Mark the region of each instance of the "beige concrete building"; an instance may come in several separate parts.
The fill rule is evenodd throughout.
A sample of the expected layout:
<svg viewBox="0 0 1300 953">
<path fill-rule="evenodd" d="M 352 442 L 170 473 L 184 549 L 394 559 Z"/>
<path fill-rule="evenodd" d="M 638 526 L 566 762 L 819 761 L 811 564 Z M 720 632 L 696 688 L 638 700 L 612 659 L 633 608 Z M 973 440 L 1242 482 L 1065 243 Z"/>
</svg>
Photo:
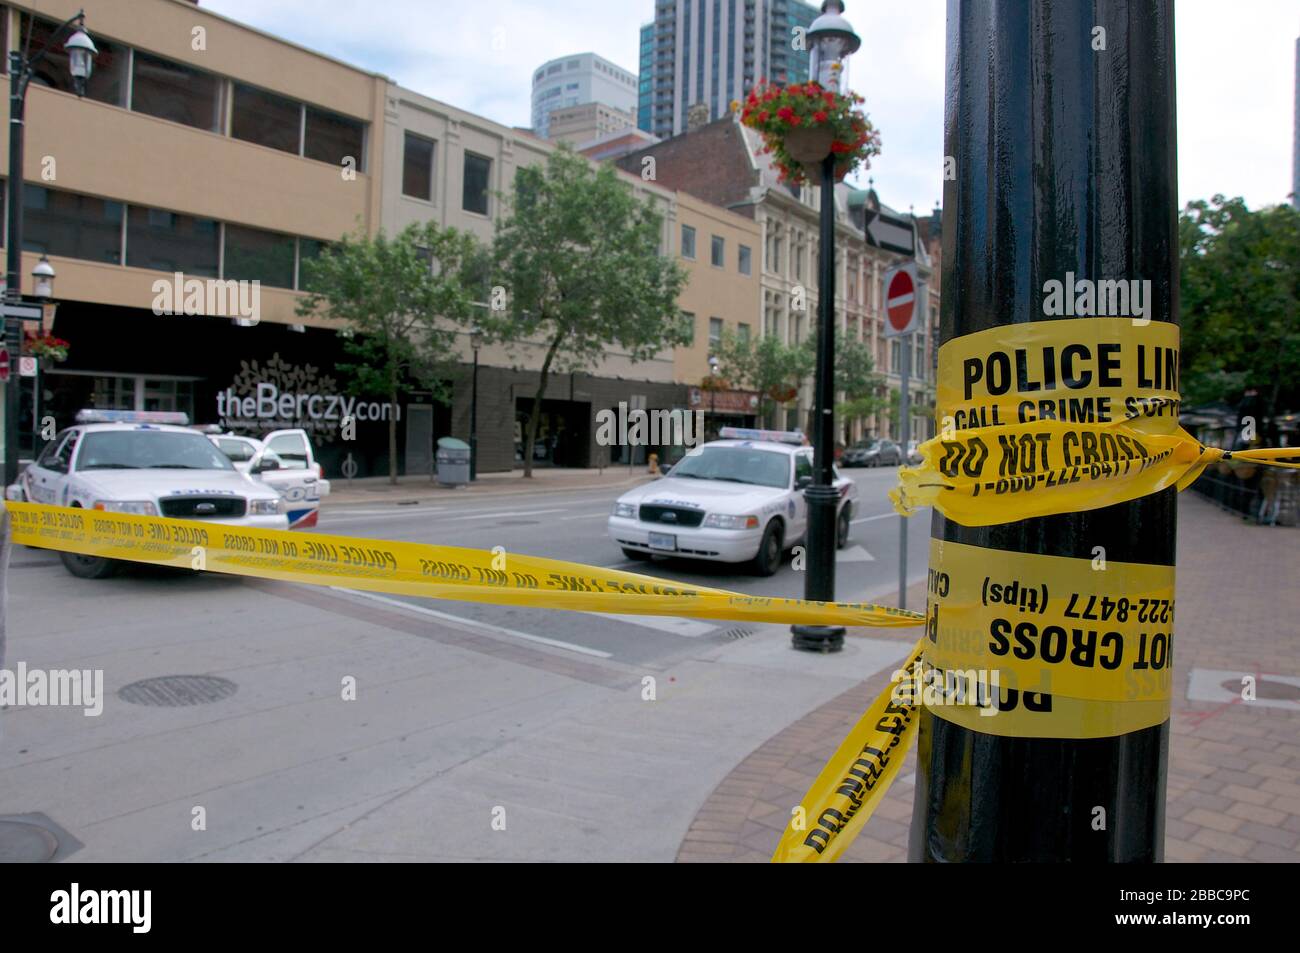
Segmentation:
<svg viewBox="0 0 1300 953">
<path fill-rule="evenodd" d="M 757 394 L 734 387 L 728 380 L 725 362 L 711 369 L 710 358 L 715 356 L 724 330 L 743 338 L 756 338 L 761 332 L 759 260 L 761 234 L 755 222 L 680 191 L 676 193 L 675 251 L 690 279 L 678 301 L 694 332 L 691 345 L 675 349 L 674 371 L 677 381 L 687 385 L 690 407 L 705 412 L 706 432 L 711 435 L 725 425 L 753 426 L 759 413 Z"/>
<path fill-rule="evenodd" d="M 556 142 L 566 142 L 576 147 L 619 131 L 636 128 L 635 113 L 597 102 L 591 102 L 574 106 L 554 109 L 549 116 L 549 138 Z"/>
<path fill-rule="evenodd" d="M 401 87 L 390 85 L 385 96 L 381 226 L 391 233 L 415 222 L 432 221 L 472 233 L 484 243 L 490 242 L 519 168 L 544 163 L 556 145 L 517 128 L 504 126 Z M 554 368 L 547 385 L 535 464 L 581 466 L 626 462 L 627 447 L 598 447 L 593 441 L 595 414 L 623 403 L 652 409 L 684 409 L 686 390 L 678 384 L 671 349 L 648 361 L 634 362 L 617 349 L 609 349 L 597 365 L 576 370 Z M 481 471 L 503 470 L 522 464 L 524 422 L 530 409 L 547 347 L 540 341 L 511 346 L 485 345 L 479 351 L 477 443 Z M 428 446 L 427 433 L 470 438 L 474 355 L 468 333 L 462 333 L 453 405 L 417 404 L 408 419 L 406 469 L 412 473 L 428 466 L 428 460 L 413 451 Z M 638 176 L 620 172 L 639 197 L 653 201 L 664 217 L 662 247 L 665 254 L 674 246 L 674 194 Z"/>
<path fill-rule="evenodd" d="M 186 0 L 18 0 L 0 7 L 1 40 L 8 51 L 32 38 L 33 53 L 61 21 L 85 6 L 85 27 L 100 51 L 84 99 L 74 94 L 61 41 L 37 68 L 26 98 L 23 289 L 30 293 L 30 270 L 44 253 L 57 271 L 53 294 L 60 303 L 51 331 L 71 343 L 67 361 L 50 369 L 40 382 L 40 412 L 64 426 L 81 406 L 183 411 L 200 423 L 218 420 L 218 396 L 269 396 L 267 388 L 332 393 L 342 388 L 331 371 L 341 355 L 330 322 L 295 315 L 304 261 L 351 229 L 376 230 L 380 217 L 381 122 L 388 80 L 228 20 Z M 338 420 L 313 421 L 331 464 L 330 440 Z M 271 429 L 281 421 L 277 411 L 241 422 L 251 429 Z M 227 297 L 219 281 L 246 282 L 247 298 Z M 187 280 L 203 287 L 186 314 Z M 33 390 L 24 392 L 23 421 L 31 421 Z"/>
</svg>

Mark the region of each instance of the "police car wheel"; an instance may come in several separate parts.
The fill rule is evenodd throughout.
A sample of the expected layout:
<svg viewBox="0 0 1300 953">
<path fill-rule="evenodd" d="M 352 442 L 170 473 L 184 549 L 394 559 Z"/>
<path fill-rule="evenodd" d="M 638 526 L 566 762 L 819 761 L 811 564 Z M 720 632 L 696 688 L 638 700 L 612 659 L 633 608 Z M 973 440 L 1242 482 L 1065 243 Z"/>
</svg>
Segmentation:
<svg viewBox="0 0 1300 953">
<path fill-rule="evenodd" d="M 626 547 L 621 549 L 627 559 L 642 561 L 650 560 L 652 557 L 650 553 L 645 552 Z"/>
<path fill-rule="evenodd" d="M 847 545 L 850 533 L 851 524 L 849 507 L 847 505 L 841 509 L 837 522 L 836 543 L 836 549 L 843 549 Z"/>
<path fill-rule="evenodd" d="M 780 567 L 783 550 L 783 532 L 781 526 L 777 521 L 772 521 L 768 526 L 763 536 L 757 553 L 752 563 L 753 572 L 760 576 L 773 576 Z"/>
<path fill-rule="evenodd" d="M 101 557 L 96 557 L 68 552 L 60 552 L 60 558 L 67 571 L 78 578 L 89 579 L 102 579 L 107 578 L 117 573 L 121 567 L 120 561 Z"/>
</svg>

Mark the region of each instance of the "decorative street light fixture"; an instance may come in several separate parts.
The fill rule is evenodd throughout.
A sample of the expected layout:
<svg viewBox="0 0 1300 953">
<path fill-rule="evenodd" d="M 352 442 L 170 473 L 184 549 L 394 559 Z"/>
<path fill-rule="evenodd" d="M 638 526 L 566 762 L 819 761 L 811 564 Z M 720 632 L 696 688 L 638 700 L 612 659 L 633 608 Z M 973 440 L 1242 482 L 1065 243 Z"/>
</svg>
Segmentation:
<svg viewBox="0 0 1300 953">
<path fill-rule="evenodd" d="M 47 256 L 43 254 L 37 265 L 33 268 L 32 275 L 34 282 L 34 296 L 43 299 L 49 299 L 53 297 L 53 283 L 56 276 L 55 270 L 49 261 Z"/>
<path fill-rule="evenodd" d="M 15 47 L 9 54 L 10 91 L 7 258 L 5 300 L 12 303 L 21 302 L 21 258 L 23 247 L 24 176 L 23 167 L 25 96 L 36 67 L 60 38 L 67 35 L 63 45 L 69 59 L 69 67 L 77 97 L 83 97 L 92 72 L 97 49 L 84 28 L 84 9 L 62 23 L 34 55 L 28 56 L 31 42 L 24 48 Z M 19 451 L 18 442 L 18 406 L 20 397 L 18 375 L 11 375 L 6 389 L 4 482 L 6 486 L 17 480 Z M 52 293 L 53 268 L 44 257 L 33 273 L 38 298 L 49 298 Z M 22 319 L 6 318 L 5 337 L 11 354 L 19 353 L 22 334 Z"/>
<path fill-rule="evenodd" d="M 470 435 L 470 481 L 475 482 L 477 471 L 477 400 L 479 356 L 479 351 L 484 337 L 482 329 L 475 324 L 470 331 L 470 342 L 473 353 Z"/>
<path fill-rule="evenodd" d="M 834 411 L 835 183 L 835 155 L 828 150 L 821 160 L 819 281 L 818 288 L 818 330 L 814 393 L 814 418 L 811 436 L 814 448 L 813 484 L 804 491 L 808 509 L 807 549 L 808 557 L 805 580 L 805 598 L 815 601 L 834 601 L 835 588 L 835 558 L 839 496 L 833 484 Z M 843 15 L 845 5 L 839 0 L 826 0 L 821 7 L 822 14 L 812 23 L 807 36 L 811 42 L 810 75 L 828 92 L 841 93 L 846 58 L 860 47 L 861 41 Z M 825 652 L 841 650 L 845 631 L 843 627 L 797 625 L 792 627 L 792 645 L 798 649 Z"/>
<path fill-rule="evenodd" d="M 716 418 L 716 403 L 717 375 L 719 364 L 719 360 L 716 355 L 710 355 L 708 362 L 709 366 L 710 400 L 710 418 Z M 716 431 L 716 419 L 712 421 Z"/>
</svg>

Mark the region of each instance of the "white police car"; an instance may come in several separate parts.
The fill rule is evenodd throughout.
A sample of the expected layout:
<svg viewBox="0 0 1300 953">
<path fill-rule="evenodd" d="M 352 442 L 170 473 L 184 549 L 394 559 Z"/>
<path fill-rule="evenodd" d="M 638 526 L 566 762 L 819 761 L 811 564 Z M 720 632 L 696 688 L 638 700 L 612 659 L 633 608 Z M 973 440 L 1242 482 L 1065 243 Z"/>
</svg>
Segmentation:
<svg viewBox="0 0 1300 953">
<path fill-rule="evenodd" d="M 75 425 L 59 432 L 14 484 L 6 489 L 6 499 L 98 510 L 200 520 L 273 529 L 288 528 L 284 503 L 276 492 L 243 474 L 203 435 L 187 427 L 187 416 L 179 413 L 84 410 L 77 413 Z M 121 567 L 118 560 L 61 552 L 60 557 L 71 574 L 84 578 L 105 578 Z"/>
<path fill-rule="evenodd" d="M 769 577 L 779 569 L 783 552 L 806 538 L 807 508 L 804 491 L 813 480 L 813 452 L 799 433 L 723 427 L 720 438 L 689 451 L 663 478 L 625 493 L 616 502 L 608 522 L 608 534 L 630 559 L 645 559 L 657 554 L 736 563 L 750 561 L 755 573 Z M 847 542 L 857 494 L 857 484 L 835 472 L 834 485 L 840 496 L 837 518 L 837 545 L 842 548 Z"/>
<path fill-rule="evenodd" d="M 305 448 L 307 454 L 311 453 L 310 442 L 304 430 L 275 431 L 264 440 L 222 432 L 218 426 L 199 428 L 218 449 L 231 460 L 236 469 L 277 492 L 284 499 L 290 529 L 303 529 L 317 526 L 321 499 L 330 493 L 330 482 L 320 477 L 321 468 L 311 456 L 294 454 L 295 447 Z M 270 445 L 272 438 L 287 444 L 287 457 L 275 452 Z"/>
</svg>

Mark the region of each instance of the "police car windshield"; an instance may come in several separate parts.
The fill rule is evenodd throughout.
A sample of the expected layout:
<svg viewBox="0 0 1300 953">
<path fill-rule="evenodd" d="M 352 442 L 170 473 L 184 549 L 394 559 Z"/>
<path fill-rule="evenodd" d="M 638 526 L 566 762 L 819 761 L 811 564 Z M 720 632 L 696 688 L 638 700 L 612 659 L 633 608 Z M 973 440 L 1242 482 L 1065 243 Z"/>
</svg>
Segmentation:
<svg viewBox="0 0 1300 953">
<path fill-rule="evenodd" d="M 716 480 L 782 488 L 789 487 L 790 455 L 751 447 L 735 446 L 731 447 L 704 447 L 697 453 L 688 454 L 673 469 L 670 476 Z"/>
<path fill-rule="evenodd" d="M 206 437 L 199 434 L 149 430 L 123 429 L 87 433 L 82 437 L 76 470 L 115 469 L 132 468 L 234 470 L 231 461 L 218 451 Z"/>
</svg>

